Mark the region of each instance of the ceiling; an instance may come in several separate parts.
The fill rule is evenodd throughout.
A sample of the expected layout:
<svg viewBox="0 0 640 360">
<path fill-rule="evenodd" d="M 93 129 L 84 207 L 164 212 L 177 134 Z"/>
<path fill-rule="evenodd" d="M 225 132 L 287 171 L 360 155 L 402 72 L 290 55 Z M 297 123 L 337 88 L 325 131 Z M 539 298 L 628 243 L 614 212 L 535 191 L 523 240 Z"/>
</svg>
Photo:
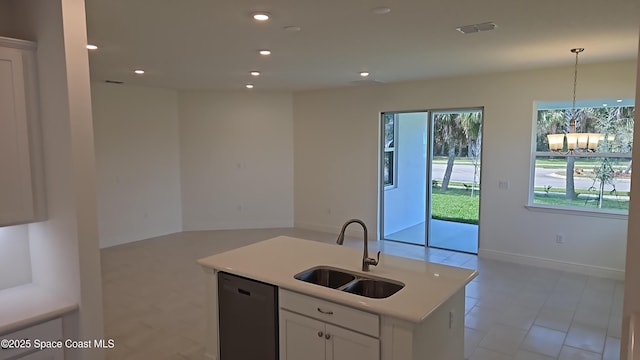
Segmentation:
<svg viewBox="0 0 640 360">
<path fill-rule="evenodd" d="M 270 90 L 293 91 L 350 86 L 376 81 L 386 83 L 573 64 L 575 57 L 569 50 L 575 47 L 587 48 L 580 56 L 580 63 L 637 59 L 640 22 L 640 0 L 157 0 L 86 0 L 88 41 L 100 48 L 90 52 L 91 77 L 94 81 L 117 80 L 133 85 L 182 89 L 224 90 L 243 89 L 246 83 L 255 83 L 253 91 Z M 460 26 L 490 21 L 498 25 L 496 30 L 463 35 L 455 29 Z M 258 23 L 251 18 L 252 11 L 268 11 L 273 16 L 267 23 Z M 387 6 L 392 11 L 383 15 L 374 14 L 372 8 Z M 265 48 L 272 50 L 270 57 L 259 56 L 256 51 Z M 296 32 L 286 31 L 285 26 L 297 26 L 302 29 Z M 359 71 L 367 71 L 371 74 L 367 80 L 360 77 Z M 252 70 L 261 70 L 261 75 L 255 78 L 248 73 Z M 145 75 L 134 75 L 133 69 L 145 69 Z"/>
</svg>

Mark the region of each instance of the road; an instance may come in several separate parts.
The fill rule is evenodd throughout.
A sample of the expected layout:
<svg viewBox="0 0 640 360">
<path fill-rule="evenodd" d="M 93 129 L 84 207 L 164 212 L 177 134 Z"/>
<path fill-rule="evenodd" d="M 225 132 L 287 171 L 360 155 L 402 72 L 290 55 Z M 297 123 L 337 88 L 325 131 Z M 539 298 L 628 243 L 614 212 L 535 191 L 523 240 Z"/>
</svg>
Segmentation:
<svg viewBox="0 0 640 360">
<path fill-rule="evenodd" d="M 552 186 L 552 188 L 565 188 L 565 177 L 554 174 L 560 170 L 554 169 L 536 168 L 535 175 L 535 186 Z M 454 165 L 451 181 L 458 181 L 471 184 L 473 181 L 474 169 L 473 165 L 460 164 Z M 441 182 L 446 168 L 446 164 L 432 164 L 432 179 Z M 588 189 L 594 184 L 592 178 L 574 177 L 574 182 L 576 189 Z M 630 179 L 615 179 L 616 191 L 630 191 Z M 612 186 L 608 184 L 604 186 L 606 191 L 612 190 Z M 597 181 L 595 186 L 598 186 Z"/>
</svg>

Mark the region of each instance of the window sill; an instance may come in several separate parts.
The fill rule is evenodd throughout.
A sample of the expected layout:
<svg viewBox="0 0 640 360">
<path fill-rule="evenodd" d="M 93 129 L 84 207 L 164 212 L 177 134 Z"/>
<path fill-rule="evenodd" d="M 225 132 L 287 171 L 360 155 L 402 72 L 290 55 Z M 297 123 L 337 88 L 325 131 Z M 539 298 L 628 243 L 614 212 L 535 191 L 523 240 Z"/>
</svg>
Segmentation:
<svg viewBox="0 0 640 360">
<path fill-rule="evenodd" d="M 583 216 L 595 217 L 602 218 L 607 218 L 621 220 L 628 220 L 628 214 L 614 211 L 600 210 L 585 209 L 581 209 L 565 207 L 557 207 L 538 205 L 525 205 L 525 209 L 536 212 L 551 213 L 568 215 Z"/>
<path fill-rule="evenodd" d="M 584 152 L 568 153 L 545 151 L 539 151 L 535 153 L 536 156 L 545 157 L 564 157 L 587 158 L 615 158 L 632 159 L 632 153 L 630 152 L 623 153 L 619 152 Z"/>
</svg>

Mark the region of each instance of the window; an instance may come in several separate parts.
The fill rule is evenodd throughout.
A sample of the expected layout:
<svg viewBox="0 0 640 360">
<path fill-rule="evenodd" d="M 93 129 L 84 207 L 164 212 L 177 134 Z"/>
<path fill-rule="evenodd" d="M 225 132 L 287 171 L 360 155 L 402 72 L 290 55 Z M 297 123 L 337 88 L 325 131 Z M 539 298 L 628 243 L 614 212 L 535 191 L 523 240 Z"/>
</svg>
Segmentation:
<svg viewBox="0 0 640 360">
<path fill-rule="evenodd" d="M 577 139 L 578 146 L 588 149 L 568 152 L 568 139 L 557 146 L 563 149 L 553 152 L 549 150 L 548 134 L 566 134 L 574 131 L 569 131 L 573 110 L 564 104 L 538 104 L 536 120 L 536 136 L 534 170 L 529 204 L 535 206 L 627 214 L 628 210 L 631 176 L 631 155 L 633 136 L 633 123 L 635 107 L 632 100 L 615 100 L 611 101 L 598 101 L 595 107 L 593 103 L 577 106 L 575 117 L 575 132 L 585 134 Z"/>
<path fill-rule="evenodd" d="M 385 189 L 389 188 L 393 188 L 397 186 L 397 173 L 396 134 L 397 123 L 395 114 L 383 114 L 383 129 L 384 133 L 383 136 L 384 146 L 383 169 L 383 181 Z"/>
</svg>

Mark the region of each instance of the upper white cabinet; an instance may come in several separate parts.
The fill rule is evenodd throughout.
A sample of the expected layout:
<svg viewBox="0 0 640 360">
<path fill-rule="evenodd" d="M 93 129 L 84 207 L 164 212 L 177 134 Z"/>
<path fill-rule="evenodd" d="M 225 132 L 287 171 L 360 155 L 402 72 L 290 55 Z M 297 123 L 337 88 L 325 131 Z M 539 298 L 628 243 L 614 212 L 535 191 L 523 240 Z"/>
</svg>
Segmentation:
<svg viewBox="0 0 640 360">
<path fill-rule="evenodd" d="M 35 44 L 31 42 L 0 37 L 0 226 L 19 224 L 42 220 L 46 217 L 43 186 L 42 153 L 38 116 Z"/>
</svg>

